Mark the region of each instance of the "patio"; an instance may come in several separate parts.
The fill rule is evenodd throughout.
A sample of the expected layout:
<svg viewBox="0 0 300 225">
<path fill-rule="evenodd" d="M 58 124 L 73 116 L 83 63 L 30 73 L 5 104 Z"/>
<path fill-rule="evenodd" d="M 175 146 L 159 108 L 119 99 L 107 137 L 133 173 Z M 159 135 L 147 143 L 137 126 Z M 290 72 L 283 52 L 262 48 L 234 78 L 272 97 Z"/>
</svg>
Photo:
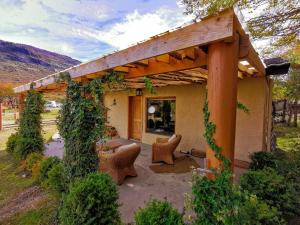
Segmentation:
<svg viewBox="0 0 300 225">
<path fill-rule="evenodd" d="M 120 210 L 123 223 L 131 223 L 133 218 L 134 213 L 139 207 L 143 207 L 145 203 L 152 198 L 159 199 L 163 199 L 167 198 L 169 202 L 181 212 L 183 211 L 184 205 L 184 197 L 185 193 L 191 194 L 191 187 L 189 182 L 191 181 L 191 172 L 185 173 L 155 173 L 148 167 L 152 165 L 151 158 L 151 145 L 149 145 L 137 142 L 141 147 L 141 152 L 135 162 L 135 166 L 138 176 L 136 177 L 127 177 L 122 185 L 118 186 L 119 194 Z M 63 157 L 63 141 L 59 140 L 55 140 L 46 145 L 45 155 L 50 156 L 57 156 L 61 158 Z M 132 143 L 135 141 L 117 138 L 112 140 L 122 143 L 123 145 Z M 205 160 L 188 155 L 187 157 L 192 157 L 203 169 Z M 240 174 L 246 170 L 235 167 L 235 181 L 239 178 Z M 185 154 L 179 152 L 175 152 L 176 157 L 184 156 Z"/>
</svg>

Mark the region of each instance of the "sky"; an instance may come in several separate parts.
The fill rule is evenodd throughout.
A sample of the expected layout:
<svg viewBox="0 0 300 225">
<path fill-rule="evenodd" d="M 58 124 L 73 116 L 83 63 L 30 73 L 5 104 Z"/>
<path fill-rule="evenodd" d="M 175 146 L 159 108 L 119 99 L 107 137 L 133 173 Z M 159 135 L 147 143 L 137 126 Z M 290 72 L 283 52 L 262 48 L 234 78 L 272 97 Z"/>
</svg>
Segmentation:
<svg viewBox="0 0 300 225">
<path fill-rule="evenodd" d="M 187 16 L 183 14 L 184 9 L 178 0 L 0 0 L 0 39 L 13 42 L 27 44 L 40 48 L 66 55 L 84 62 L 101 56 L 101 55 L 125 48 L 132 44 L 162 32 L 182 25 L 192 20 L 192 16 Z"/>
</svg>

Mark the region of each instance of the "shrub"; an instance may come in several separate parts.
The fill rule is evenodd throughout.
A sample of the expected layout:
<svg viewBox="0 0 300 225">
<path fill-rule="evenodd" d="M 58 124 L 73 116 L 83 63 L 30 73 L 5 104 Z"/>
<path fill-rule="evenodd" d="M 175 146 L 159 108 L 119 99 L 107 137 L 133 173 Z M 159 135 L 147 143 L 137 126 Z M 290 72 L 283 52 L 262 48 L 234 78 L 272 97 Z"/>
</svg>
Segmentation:
<svg viewBox="0 0 300 225">
<path fill-rule="evenodd" d="M 115 184 L 109 175 L 104 173 L 91 173 L 84 178 L 75 180 L 75 182 L 70 185 L 69 191 L 63 198 L 62 207 L 59 214 L 60 222 L 63 225 L 88 224 L 95 225 L 120 224 L 120 218 L 118 210 L 118 202 L 117 204 L 118 197 L 117 188 Z"/>
<path fill-rule="evenodd" d="M 151 224 L 160 225 L 182 225 L 184 224 L 182 215 L 166 201 L 153 200 L 147 203 L 145 208 L 140 208 L 135 214 L 135 219 L 136 225 L 153 225 Z"/>
<path fill-rule="evenodd" d="M 220 174 L 215 174 L 215 179 L 210 179 L 205 176 L 197 176 L 194 182 L 192 187 L 193 199 L 193 207 L 196 214 L 196 218 L 194 224 L 208 225 L 213 224 L 239 224 L 240 220 L 239 215 L 239 208 L 243 205 L 242 198 L 242 194 L 236 187 L 232 185 L 231 180 L 231 173 L 228 171 L 224 171 Z"/>
<path fill-rule="evenodd" d="M 48 179 L 45 180 L 44 184 L 52 189 L 57 191 L 60 192 L 64 192 L 66 188 L 66 186 L 64 180 L 64 167 L 62 162 L 56 164 L 49 170 L 48 175 Z"/>
<path fill-rule="evenodd" d="M 291 183 L 286 182 L 285 178 L 277 173 L 274 169 L 266 167 L 262 170 L 250 171 L 242 175 L 240 182 L 242 188 L 257 196 L 257 197 L 265 202 L 272 207 L 276 207 L 281 214 L 286 218 L 293 215 L 298 212 L 297 206 L 298 204 L 296 196 L 297 196 L 297 192 Z"/>
<path fill-rule="evenodd" d="M 36 165 L 37 164 L 41 161 L 42 161 L 43 157 L 44 156 L 40 153 L 34 152 L 32 153 L 31 153 L 26 157 L 25 162 L 25 169 L 31 173 L 32 173 L 34 167 L 35 169 Z"/>
<path fill-rule="evenodd" d="M 281 225 L 286 224 L 284 220 L 281 219 L 278 211 L 275 207 L 271 207 L 267 204 L 261 200 L 260 200 L 254 195 L 249 195 L 245 193 L 244 194 L 244 203 L 240 210 L 240 224 L 246 225 Z"/>
<path fill-rule="evenodd" d="M 46 159 L 41 163 L 41 166 L 39 174 L 39 181 L 42 182 L 48 179 L 49 178 L 48 173 L 54 166 L 62 162 L 61 161 L 58 157 L 50 157 Z"/>
<path fill-rule="evenodd" d="M 6 143 L 6 151 L 12 154 L 13 153 L 14 153 L 16 145 L 16 144 L 18 137 L 18 133 L 13 133 L 15 134 L 11 134 Z"/>
<path fill-rule="evenodd" d="M 33 152 L 42 152 L 44 147 L 43 142 L 41 131 L 42 130 L 41 125 L 41 114 L 43 110 L 43 102 L 42 95 L 36 91 L 31 89 L 28 93 L 25 101 L 25 105 L 23 113 L 21 114 L 19 130 L 18 131 L 18 136 L 15 148 L 15 156 L 20 159 L 25 159 L 27 155 Z"/>
<path fill-rule="evenodd" d="M 276 159 L 275 155 L 271 152 L 259 151 L 261 152 L 256 152 L 251 155 L 250 156 L 251 162 L 249 168 L 252 170 L 258 170 L 262 169 L 266 167 L 275 168 L 273 169 L 277 168 Z"/>
</svg>

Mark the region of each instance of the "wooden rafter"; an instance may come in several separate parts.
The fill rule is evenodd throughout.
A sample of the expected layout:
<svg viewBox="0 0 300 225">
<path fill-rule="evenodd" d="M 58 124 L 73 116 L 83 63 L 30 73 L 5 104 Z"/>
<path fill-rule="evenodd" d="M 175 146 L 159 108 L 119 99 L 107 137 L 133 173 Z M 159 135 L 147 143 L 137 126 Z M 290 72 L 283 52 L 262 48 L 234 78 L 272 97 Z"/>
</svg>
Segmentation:
<svg viewBox="0 0 300 225">
<path fill-rule="evenodd" d="M 138 69 L 144 64 L 146 71 L 151 65 L 146 65 L 141 61 L 149 59 L 149 63 L 150 64 L 150 60 L 155 60 L 155 57 L 188 48 L 206 45 L 215 42 L 223 40 L 228 40 L 232 39 L 233 31 L 233 22 L 234 14 L 233 10 L 229 9 L 222 12 L 215 16 L 207 18 L 201 21 L 170 32 L 166 32 L 160 35 L 158 35 L 146 41 L 98 59 L 72 67 L 61 72 L 69 72 L 72 78 L 74 78 L 89 75 L 103 71 L 114 69 L 116 67 L 130 64 L 137 65 L 139 68 L 129 68 L 130 70 L 136 69 L 131 76 L 145 75 Z M 173 65 L 174 69 L 168 68 L 166 72 L 186 69 L 198 67 L 200 65 L 196 58 L 194 63 L 188 53 L 186 54 L 179 66 Z M 41 88 L 55 82 L 54 77 L 58 75 L 58 73 L 52 75 L 36 81 L 35 88 Z M 29 84 L 15 88 L 15 92 L 23 92 L 29 89 Z M 164 72 L 162 69 L 154 69 L 149 75 Z"/>
</svg>

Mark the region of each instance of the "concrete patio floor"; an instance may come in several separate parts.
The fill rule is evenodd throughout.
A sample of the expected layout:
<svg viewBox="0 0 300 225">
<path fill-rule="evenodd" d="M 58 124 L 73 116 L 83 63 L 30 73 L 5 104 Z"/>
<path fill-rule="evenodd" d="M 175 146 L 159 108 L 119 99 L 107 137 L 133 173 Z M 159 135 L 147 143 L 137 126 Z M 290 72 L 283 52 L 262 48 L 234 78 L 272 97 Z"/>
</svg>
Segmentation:
<svg viewBox="0 0 300 225">
<path fill-rule="evenodd" d="M 191 181 L 191 172 L 179 174 L 171 173 L 155 173 L 148 167 L 152 164 L 151 159 L 151 146 L 145 144 L 137 143 L 141 145 L 141 152 L 135 162 L 135 166 L 138 176 L 136 177 L 128 177 L 122 185 L 118 186 L 119 192 L 119 199 L 122 222 L 126 224 L 131 223 L 134 217 L 134 212 L 140 207 L 144 207 L 145 203 L 151 199 L 167 199 L 172 205 L 178 209 L 180 213 L 183 212 L 184 204 L 185 194 L 191 194 L 191 187 L 189 182 Z M 61 158 L 63 157 L 63 141 L 53 141 L 46 145 L 46 149 L 45 154 L 48 156 L 57 156 Z M 193 157 L 196 162 L 203 168 L 204 163 L 203 159 Z M 124 144 L 128 144 L 135 141 L 120 139 L 113 139 Z M 183 154 L 182 153 L 176 152 L 177 157 Z M 242 171 L 235 171 L 240 174 Z"/>
</svg>

